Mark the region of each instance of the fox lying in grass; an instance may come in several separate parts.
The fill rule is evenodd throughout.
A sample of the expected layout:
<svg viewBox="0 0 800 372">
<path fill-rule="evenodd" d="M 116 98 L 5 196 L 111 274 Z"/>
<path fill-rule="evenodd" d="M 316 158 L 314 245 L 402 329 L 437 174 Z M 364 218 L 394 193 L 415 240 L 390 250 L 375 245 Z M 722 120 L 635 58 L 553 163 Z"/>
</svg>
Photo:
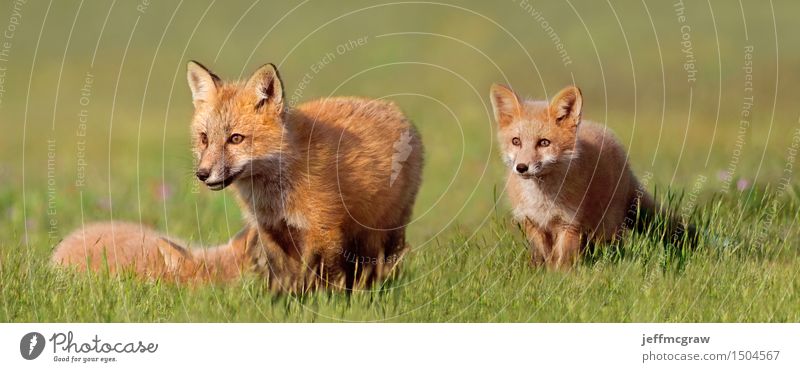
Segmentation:
<svg viewBox="0 0 800 372">
<path fill-rule="evenodd" d="M 256 246 L 258 237 L 253 231 L 244 230 L 225 244 L 214 248 L 189 250 L 154 231 L 136 224 L 121 222 L 103 222 L 88 225 L 71 233 L 56 248 L 50 261 L 55 265 L 71 266 L 81 271 L 87 270 L 117 273 L 127 270 L 141 278 L 173 280 L 179 282 L 195 283 L 212 282 L 229 282 L 240 278 L 242 274 L 251 271 L 253 266 L 252 251 Z"/>
<path fill-rule="evenodd" d="M 199 63 L 189 62 L 188 79 L 195 109 L 191 129 L 197 165 L 196 176 L 212 190 L 220 190 L 232 184 L 250 225 L 276 243 L 264 247 L 260 261 L 268 264 L 271 275 L 290 280 L 291 290 L 304 290 L 320 286 L 342 288 L 365 285 L 385 277 L 405 252 L 405 227 L 409 222 L 421 179 L 423 147 L 416 129 L 395 104 L 387 101 L 349 97 L 320 99 L 289 109 L 285 102 L 283 85 L 277 70 L 272 64 L 263 65 L 245 82 L 225 82 Z"/>
<path fill-rule="evenodd" d="M 510 169 L 507 181 L 507 189 L 515 217 L 523 226 L 531 247 L 533 265 L 545 264 L 554 268 L 569 268 L 576 262 L 582 249 L 590 243 L 613 241 L 621 236 L 621 232 L 661 212 L 652 197 L 645 191 L 629 168 L 625 150 L 609 129 L 602 125 L 582 120 L 582 94 L 577 87 L 568 87 L 559 92 L 551 101 L 523 101 L 508 87 L 496 84 L 491 87 L 490 97 L 498 127 L 498 138 L 504 162 Z M 684 226 L 671 219 L 668 227 L 679 232 L 672 236 L 679 237 L 684 231 Z M 688 226 L 690 235 L 694 236 L 694 227 Z"/>
</svg>

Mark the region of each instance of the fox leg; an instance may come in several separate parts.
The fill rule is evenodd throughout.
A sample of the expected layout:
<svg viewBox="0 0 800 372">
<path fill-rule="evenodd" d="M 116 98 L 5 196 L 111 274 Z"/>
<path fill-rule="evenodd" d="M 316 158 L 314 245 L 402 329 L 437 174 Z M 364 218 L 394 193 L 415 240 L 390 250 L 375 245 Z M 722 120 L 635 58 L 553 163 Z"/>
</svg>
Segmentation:
<svg viewBox="0 0 800 372">
<path fill-rule="evenodd" d="M 387 245 L 388 236 L 386 231 L 376 230 L 369 229 L 359 232 L 351 244 L 347 246 L 343 255 L 346 262 L 345 267 L 347 271 L 347 285 L 351 288 L 361 288 L 365 287 L 373 281 L 382 271 L 386 253 L 388 248 Z"/>
<path fill-rule="evenodd" d="M 387 237 L 387 246 L 389 249 L 384 253 L 380 274 L 376 279 L 381 281 L 390 276 L 402 259 L 405 254 L 411 249 L 405 238 L 405 226 L 388 232 Z"/>
<path fill-rule="evenodd" d="M 529 220 L 526 220 L 524 224 L 525 233 L 530 246 L 531 258 L 531 265 L 538 266 L 545 263 L 545 258 L 549 256 L 552 249 L 552 245 L 551 240 L 548 235 Z"/>
<path fill-rule="evenodd" d="M 581 245 L 581 235 L 574 228 L 567 227 L 557 233 L 556 240 L 552 253 L 548 258 L 548 267 L 560 269 L 567 269 L 573 266 L 579 256 Z"/>
<path fill-rule="evenodd" d="M 253 226 L 247 235 L 244 244 L 245 256 L 250 258 L 250 262 L 254 265 L 255 272 L 268 280 L 270 289 L 276 292 L 293 293 L 301 292 L 304 280 L 305 267 L 303 262 L 290 256 L 286 250 L 297 251 L 290 239 L 288 243 L 275 239 L 280 237 L 269 231 Z"/>
<path fill-rule="evenodd" d="M 303 253 L 302 257 L 305 274 L 306 289 L 313 289 L 318 283 L 325 287 L 344 287 L 346 278 L 341 269 L 344 245 L 343 244 L 343 233 L 338 229 L 312 229 L 306 233 L 303 242 Z"/>
</svg>

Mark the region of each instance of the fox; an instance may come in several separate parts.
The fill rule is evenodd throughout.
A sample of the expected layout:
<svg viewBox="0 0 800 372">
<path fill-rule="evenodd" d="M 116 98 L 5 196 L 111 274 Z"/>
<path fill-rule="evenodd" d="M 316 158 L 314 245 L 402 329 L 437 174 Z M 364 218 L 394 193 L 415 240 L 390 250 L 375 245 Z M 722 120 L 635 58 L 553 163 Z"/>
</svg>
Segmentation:
<svg viewBox="0 0 800 372">
<path fill-rule="evenodd" d="M 156 231 L 140 225 L 126 222 L 109 221 L 89 224 L 72 232 L 57 245 L 51 257 L 51 264 L 57 267 L 72 267 L 79 271 L 89 270 L 99 272 L 105 270 L 114 275 L 128 270 L 139 278 L 151 280 L 167 280 L 182 283 L 228 283 L 239 279 L 248 272 L 252 272 L 253 262 L 252 250 L 257 244 L 258 234 L 248 229 L 242 230 L 227 243 L 210 249 L 188 249 L 185 244 L 165 237 Z"/>
<path fill-rule="evenodd" d="M 681 222 L 669 217 L 668 211 L 661 208 L 638 180 L 630 168 L 626 151 L 621 143 L 607 126 L 582 119 L 583 96 L 581 90 L 574 86 L 566 86 L 549 101 L 523 100 L 508 86 L 493 83 L 490 95 L 503 162 L 508 168 L 506 190 L 512 207 L 514 219 L 521 224 L 531 249 L 531 264 L 535 266 L 545 265 L 555 269 L 569 269 L 575 265 L 583 250 L 591 245 L 618 240 L 626 229 L 639 228 L 657 214 L 665 215 L 676 238 L 688 233 L 690 238 L 695 234 L 693 226 L 684 226 Z"/>
<path fill-rule="evenodd" d="M 421 182 L 424 149 L 419 131 L 394 102 L 360 97 L 326 97 L 290 107 L 286 101 L 282 79 L 275 64 L 264 64 L 244 81 L 224 81 L 199 62 L 190 61 L 187 66 L 187 78 L 194 108 L 190 126 L 197 179 L 214 192 L 232 186 L 248 225 L 273 244 L 263 245 L 256 257 L 259 270 L 276 279 L 290 291 L 303 291 L 317 288 L 350 289 L 368 286 L 389 276 L 408 250 L 405 233 Z"/>
</svg>

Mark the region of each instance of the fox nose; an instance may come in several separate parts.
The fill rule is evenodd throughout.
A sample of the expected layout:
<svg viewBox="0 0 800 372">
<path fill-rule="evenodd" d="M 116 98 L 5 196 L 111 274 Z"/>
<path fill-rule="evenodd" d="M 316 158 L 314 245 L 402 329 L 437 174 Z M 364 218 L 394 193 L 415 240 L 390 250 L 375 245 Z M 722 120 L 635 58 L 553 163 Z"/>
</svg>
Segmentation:
<svg viewBox="0 0 800 372">
<path fill-rule="evenodd" d="M 525 173 L 528 169 L 528 165 L 523 163 L 518 163 L 515 168 L 518 173 Z"/>
<path fill-rule="evenodd" d="M 196 175 L 199 180 L 204 182 L 205 181 L 207 180 L 210 174 L 209 170 L 207 169 L 199 169 L 198 171 L 197 169 Z"/>
</svg>

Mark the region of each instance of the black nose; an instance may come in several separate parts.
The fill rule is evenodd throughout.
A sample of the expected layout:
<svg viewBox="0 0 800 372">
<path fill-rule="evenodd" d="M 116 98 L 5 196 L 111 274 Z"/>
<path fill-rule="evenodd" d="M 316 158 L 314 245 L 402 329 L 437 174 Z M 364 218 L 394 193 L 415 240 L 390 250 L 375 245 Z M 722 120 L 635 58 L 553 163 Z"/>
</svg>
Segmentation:
<svg viewBox="0 0 800 372">
<path fill-rule="evenodd" d="M 197 178 L 201 181 L 205 181 L 209 176 L 209 170 L 205 169 L 201 169 L 196 172 L 196 174 Z"/>
<path fill-rule="evenodd" d="M 528 168 L 527 164 L 521 163 L 520 163 L 516 165 L 516 171 L 519 173 L 525 173 L 528 169 Z"/>
</svg>

